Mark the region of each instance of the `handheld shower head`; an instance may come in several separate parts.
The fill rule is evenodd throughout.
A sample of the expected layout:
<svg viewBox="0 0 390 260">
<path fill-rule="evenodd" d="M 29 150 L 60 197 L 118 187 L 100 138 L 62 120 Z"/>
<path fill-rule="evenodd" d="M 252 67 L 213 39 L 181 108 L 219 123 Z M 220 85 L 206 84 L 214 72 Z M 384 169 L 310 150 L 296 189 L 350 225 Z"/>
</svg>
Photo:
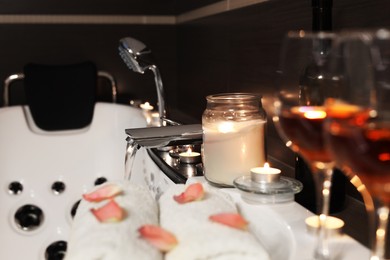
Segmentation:
<svg viewBox="0 0 390 260">
<path fill-rule="evenodd" d="M 146 70 L 150 69 L 154 74 L 158 100 L 158 106 L 160 118 L 161 125 L 163 125 L 163 120 L 166 116 L 165 103 L 163 87 L 161 76 L 159 71 L 153 60 L 151 50 L 147 48 L 145 44 L 138 40 L 130 37 L 126 37 L 119 40 L 119 54 L 129 69 L 135 72 L 143 74 Z"/>
<path fill-rule="evenodd" d="M 121 57 L 127 66 L 132 70 L 139 73 L 143 74 L 146 70 L 151 68 L 149 67 L 154 65 L 152 56 L 151 54 L 151 50 L 147 48 L 145 44 L 138 40 L 130 37 L 127 37 L 120 40 L 118 50 L 119 48 L 119 53 Z"/>
</svg>

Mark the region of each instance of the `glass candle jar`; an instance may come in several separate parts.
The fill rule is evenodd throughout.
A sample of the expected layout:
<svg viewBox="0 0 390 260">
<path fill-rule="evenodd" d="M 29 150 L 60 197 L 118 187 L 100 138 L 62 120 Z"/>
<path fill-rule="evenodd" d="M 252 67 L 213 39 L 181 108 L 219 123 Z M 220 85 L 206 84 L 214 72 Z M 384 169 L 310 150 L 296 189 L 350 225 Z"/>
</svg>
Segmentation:
<svg viewBox="0 0 390 260">
<path fill-rule="evenodd" d="M 233 186 L 233 180 L 241 176 L 250 174 L 250 169 L 256 167 L 263 166 L 266 161 L 265 140 L 266 113 L 262 107 L 261 102 L 261 97 L 257 95 L 245 93 L 226 93 L 207 96 L 207 106 L 202 117 L 203 139 L 202 153 L 205 178 L 212 184 L 219 186 Z"/>
</svg>

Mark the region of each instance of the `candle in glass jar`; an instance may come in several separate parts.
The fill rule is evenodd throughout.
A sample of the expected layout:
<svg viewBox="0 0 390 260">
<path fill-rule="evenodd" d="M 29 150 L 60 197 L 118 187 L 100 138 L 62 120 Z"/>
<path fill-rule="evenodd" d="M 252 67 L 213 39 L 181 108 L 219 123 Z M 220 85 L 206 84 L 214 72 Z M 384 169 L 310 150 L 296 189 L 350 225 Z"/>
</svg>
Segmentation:
<svg viewBox="0 0 390 260">
<path fill-rule="evenodd" d="M 233 184 L 233 180 L 243 175 L 247 175 L 251 168 L 265 164 L 264 136 L 265 120 L 260 119 L 238 122 L 232 121 L 210 122 L 203 122 L 203 129 L 204 133 L 203 138 L 203 162 L 205 170 L 205 175 L 208 181 L 213 183 L 231 186 Z"/>
</svg>

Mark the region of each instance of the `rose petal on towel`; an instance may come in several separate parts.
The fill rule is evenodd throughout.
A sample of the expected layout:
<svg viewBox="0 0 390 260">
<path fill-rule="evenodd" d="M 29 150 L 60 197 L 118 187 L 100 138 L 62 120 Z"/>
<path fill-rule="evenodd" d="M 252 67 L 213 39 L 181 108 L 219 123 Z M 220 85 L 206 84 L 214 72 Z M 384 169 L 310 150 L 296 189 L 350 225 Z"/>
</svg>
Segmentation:
<svg viewBox="0 0 390 260">
<path fill-rule="evenodd" d="M 219 214 L 215 214 L 210 216 L 209 218 L 211 221 L 219 223 L 225 225 L 238 229 L 246 230 L 248 225 L 248 223 L 240 214 L 236 213 L 221 213 Z"/>
<path fill-rule="evenodd" d="M 168 231 L 158 226 L 154 225 L 142 225 L 138 230 L 142 238 L 146 240 L 161 251 L 163 252 L 167 252 L 175 247 L 178 243 L 177 239 L 176 239 L 175 235 L 174 235 Z"/>
<path fill-rule="evenodd" d="M 99 221 L 104 223 L 111 222 L 118 222 L 122 220 L 124 218 L 125 214 L 124 210 L 114 201 L 116 200 L 111 199 L 110 201 L 103 206 L 99 208 L 95 209 L 92 208 L 91 211 L 94 215 Z"/>
<path fill-rule="evenodd" d="M 98 189 L 86 194 L 83 194 L 83 198 L 88 201 L 91 202 L 97 202 L 114 197 L 122 192 L 122 188 L 116 184 L 106 184 L 99 188 Z"/>
<path fill-rule="evenodd" d="M 203 186 L 201 183 L 194 183 L 190 185 L 189 185 L 184 192 L 179 195 L 176 195 L 173 197 L 175 201 L 181 204 L 193 201 L 201 200 L 202 199 L 204 195 L 204 191 Z"/>
</svg>

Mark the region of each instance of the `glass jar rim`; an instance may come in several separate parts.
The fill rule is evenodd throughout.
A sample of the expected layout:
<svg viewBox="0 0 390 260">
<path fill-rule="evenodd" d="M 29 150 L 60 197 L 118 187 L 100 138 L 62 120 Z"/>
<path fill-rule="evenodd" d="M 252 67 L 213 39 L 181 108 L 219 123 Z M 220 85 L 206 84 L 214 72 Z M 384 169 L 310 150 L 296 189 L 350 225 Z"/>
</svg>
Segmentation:
<svg viewBox="0 0 390 260">
<path fill-rule="evenodd" d="M 260 101 L 262 97 L 261 95 L 250 93 L 221 93 L 219 94 L 215 94 L 206 96 L 206 100 L 209 102 L 219 102 L 234 103 L 238 103 L 252 101 Z"/>
</svg>

